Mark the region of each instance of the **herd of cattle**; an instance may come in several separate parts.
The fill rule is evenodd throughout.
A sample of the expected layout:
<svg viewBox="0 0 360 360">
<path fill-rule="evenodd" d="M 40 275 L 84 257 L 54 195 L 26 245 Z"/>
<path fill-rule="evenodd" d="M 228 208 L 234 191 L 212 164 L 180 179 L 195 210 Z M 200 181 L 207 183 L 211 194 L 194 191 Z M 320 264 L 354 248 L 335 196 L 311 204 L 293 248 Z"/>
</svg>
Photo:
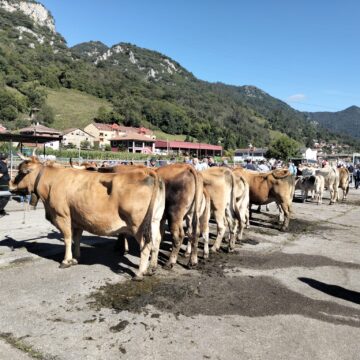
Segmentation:
<svg viewBox="0 0 360 360">
<path fill-rule="evenodd" d="M 264 173 L 250 171 L 240 168 L 213 167 L 199 173 L 191 165 L 177 163 L 154 169 L 142 165 L 132 166 L 119 165 L 109 168 L 94 168 L 85 164 L 79 166 L 65 167 L 54 162 L 40 162 L 36 156 L 28 157 L 19 154 L 22 160 L 18 168 L 18 174 L 9 184 L 10 192 L 32 194 L 32 199 L 42 200 L 45 209 L 46 219 L 59 229 L 63 235 L 65 246 L 65 255 L 60 267 L 64 268 L 77 264 L 80 257 L 80 241 L 83 230 L 101 236 L 130 236 L 136 239 L 140 246 L 140 261 L 139 268 L 134 279 L 140 280 L 145 275 L 153 274 L 157 268 L 160 244 L 165 232 L 166 222 L 172 238 L 172 250 L 165 267 L 171 269 L 176 262 L 185 234 L 188 238 L 186 253 L 189 258 L 189 267 L 197 266 L 198 259 L 198 241 L 201 234 L 204 240 L 204 258 L 209 257 L 209 222 L 211 213 L 217 224 L 217 237 L 211 248 L 212 253 L 218 251 L 224 238 L 227 227 L 229 232 L 228 250 L 233 252 L 236 240 L 241 240 L 244 229 L 249 225 L 251 204 L 263 205 L 275 202 L 278 206 L 280 214 L 279 218 L 281 230 L 285 231 L 289 225 L 292 201 L 297 188 L 302 190 L 305 197 L 310 190 L 314 192 L 320 204 L 324 186 L 329 189 L 331 196 L 330 203 L 334 203 L 338 196 L 338 186 L 343 189 L 345 198 L 349 187 L 347 170 L 328 167 L 320 169 L 302 168 L 303 176 L 296 180 L 287 169 L 279 169 Z M 74 254 L 71 248 L 74 243 Z"/>
</svg>

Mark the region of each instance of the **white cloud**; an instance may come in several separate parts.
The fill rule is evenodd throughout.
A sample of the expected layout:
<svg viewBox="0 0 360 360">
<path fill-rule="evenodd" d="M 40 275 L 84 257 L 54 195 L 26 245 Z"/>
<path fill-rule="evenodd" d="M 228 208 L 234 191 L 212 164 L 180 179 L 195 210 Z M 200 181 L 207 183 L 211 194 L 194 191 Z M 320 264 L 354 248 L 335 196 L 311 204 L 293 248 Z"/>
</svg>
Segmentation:
<svg viewBox="0 0 360 360">
<path fill-rule="evenodd" d="M 296 94 L 289 96 L 287 99 L 287 101 L 292 102 L 300 102 L 306 99 L 306 95 L 304 94 Z"/>
</svg>

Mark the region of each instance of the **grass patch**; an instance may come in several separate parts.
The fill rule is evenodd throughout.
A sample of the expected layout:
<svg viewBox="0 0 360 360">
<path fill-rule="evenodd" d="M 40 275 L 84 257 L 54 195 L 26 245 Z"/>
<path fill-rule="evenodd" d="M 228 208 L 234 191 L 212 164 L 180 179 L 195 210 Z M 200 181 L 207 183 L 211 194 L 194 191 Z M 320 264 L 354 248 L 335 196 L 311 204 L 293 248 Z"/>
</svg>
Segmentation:
<svg viewBox="0 0 360 360">
<path fill-rule="evenodd" d="M 63 130 L 69 128 L 78 127 L 82 129 L 93 121 L 93 118 L 97 115 L 98 109 L 102 106 L 109 110 L 112 109 L 111 104 L 107 101 L 85 93 L 81 92 L 77 90 L 61 88 L 62 89 L 46 89 L 47 93 L 47 98 L 46 103 L 54 110 L 55 116 L 55 121 L 51 126 L 57 129 Z"/>
<path fill-rule="evenodd" d="M 160 130 L 154 130 L 154 134 L 155 134 L 157 139 L 162 140 L 166 140 L 173 141 L 177 140 L 181 141 L 185 141 L 186 135 L 182 135 L 176 134 L 178 135 L 168 134 Z"/>
<path fill-rule="evenodd" d="M 31 358 L 41 360 L 48 360 L 55 359 L 56 358 L 48 355 L 45 355 L 41 353 L 35 349 L 30 345 L 26 344 L 22 339 L 23 338 L 17 338 L 11 333 L 0 333 L 0 338 L 2 339 L 10 345 L 15 348 L 25 353 L 31 357 Z"/>
</svg>

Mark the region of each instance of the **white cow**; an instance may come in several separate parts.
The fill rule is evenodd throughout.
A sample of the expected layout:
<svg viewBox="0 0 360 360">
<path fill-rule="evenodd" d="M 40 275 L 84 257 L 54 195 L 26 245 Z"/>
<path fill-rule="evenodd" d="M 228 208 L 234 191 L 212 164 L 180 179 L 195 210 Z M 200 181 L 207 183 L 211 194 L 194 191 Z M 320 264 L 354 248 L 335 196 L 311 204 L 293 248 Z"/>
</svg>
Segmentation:
<svg viewBox="0 0 360 360">
<path fill-rule="evenodd" d="M 329 190 L 330 194 L 330 205 L 335 203 L 338 197 L 339 177 L 339 172 L 337 168 L 327 165 L 323 168 L 315 170 L 315 175 L 319 175 L 323 176 L 325 185 Z"/>
<path fill-rule="evenodd" d="M 315 197 L 317 201 L 317 205 L 318 204 L 322 203 L 322 197 L 324 189 L 324 177 L 320 175 L 312 175 L 308 176 L 304 176 L 300 177 L 296 180 L 296 185 L 295 189 L 297 190 L 301 190 L 302 201 L 305 202 L 308 196 L 309 191 L 311 194 L 312 199 Z"/>
</svg>

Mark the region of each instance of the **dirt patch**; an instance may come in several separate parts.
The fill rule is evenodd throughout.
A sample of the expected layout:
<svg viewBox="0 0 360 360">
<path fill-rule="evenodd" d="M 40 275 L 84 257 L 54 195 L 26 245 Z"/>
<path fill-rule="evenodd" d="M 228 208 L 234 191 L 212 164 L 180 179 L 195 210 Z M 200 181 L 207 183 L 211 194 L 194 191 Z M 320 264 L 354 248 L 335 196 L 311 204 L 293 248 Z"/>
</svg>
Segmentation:
<svg viewBox="0 0 360 360">
<path fill-rule="evenodd" d="M 120 332 L 124 330 L 129 323 L 129 321 L 125 320 L 121 321 L 116 325 L 111 327 L 110 326 L 110 331 L 113 332 Z"/>
<path fill-rule="evenodd" d="M 340 201 L 341 204 L 351 205 L 356 206 L 360 206 L 360 200 L 350 199 L 350 200 L 348 199 L 344 201 Z"/>
<path fill-rule="evenodd" d="M 259 270 L 268 270 L 295 267 L 313 268 L 318 267 L 330 266 L 348 269 L 360 269 L 360 265 L 355 263 L 337 261 L 327 257 L 318 255 L 294 254 L 289 254 L 278 251 L 265 254 L 254 253 L 250 251 L 245 251 L 243 250 L 234 257 L 230 257 L 227 263 L 229 269 L 237 268 L 241 271 L 241 268 L 247 268 Z"/>
<path fill-rule="evenodd" d="M 287 254 L 270 255 L 270 259 L 259 258 L 259 264 L 255 266 L 255 259 L 250 257 L 240 257 L 239 255 L 219 254 L 210 261 L 199 265 L 198 271 L 186 276 L 160 278 L 160 277 L 147 278 L 141 283 L 129 281 L 116 284 L 108 284 L 91 295 L 91 306 L 99 310 L 103 307 L 108 307 L 118 312 L 127 311 L 138 313 L 149 311 L 145 308 L 150 304 L 160 311 L 171 313 L 175 315 L 193 316 L 198 314 L 217 316 L 228 315 L 237 315 L 255 317 L 283 314 L 296 314 L 338 324 L 360 327 L 360 310 L 340 305 L 334 302 L 314 300 L 304 296 L 287 288 L 279 282 L 268 276 L 237 276 L 231 277 L 225 276 L 225 270 L 233 269 L 244 264 L 259 268 L 272 268 L 279 259 Z M 297 256 L 290 255 L 287 259 L 277 267 L 294 265 L 294 259 L 306 266 L 311 263 L 316 266 L 319 261 L 319 257 L 311 257 L 308 261 L 306 255 Z M 339 266 L 347 263 L 338 263 Z M 333 260 L 328 259 L 328 264 Z M 350 266 L 355 264 L 346 264 Z"/>
</svg>

